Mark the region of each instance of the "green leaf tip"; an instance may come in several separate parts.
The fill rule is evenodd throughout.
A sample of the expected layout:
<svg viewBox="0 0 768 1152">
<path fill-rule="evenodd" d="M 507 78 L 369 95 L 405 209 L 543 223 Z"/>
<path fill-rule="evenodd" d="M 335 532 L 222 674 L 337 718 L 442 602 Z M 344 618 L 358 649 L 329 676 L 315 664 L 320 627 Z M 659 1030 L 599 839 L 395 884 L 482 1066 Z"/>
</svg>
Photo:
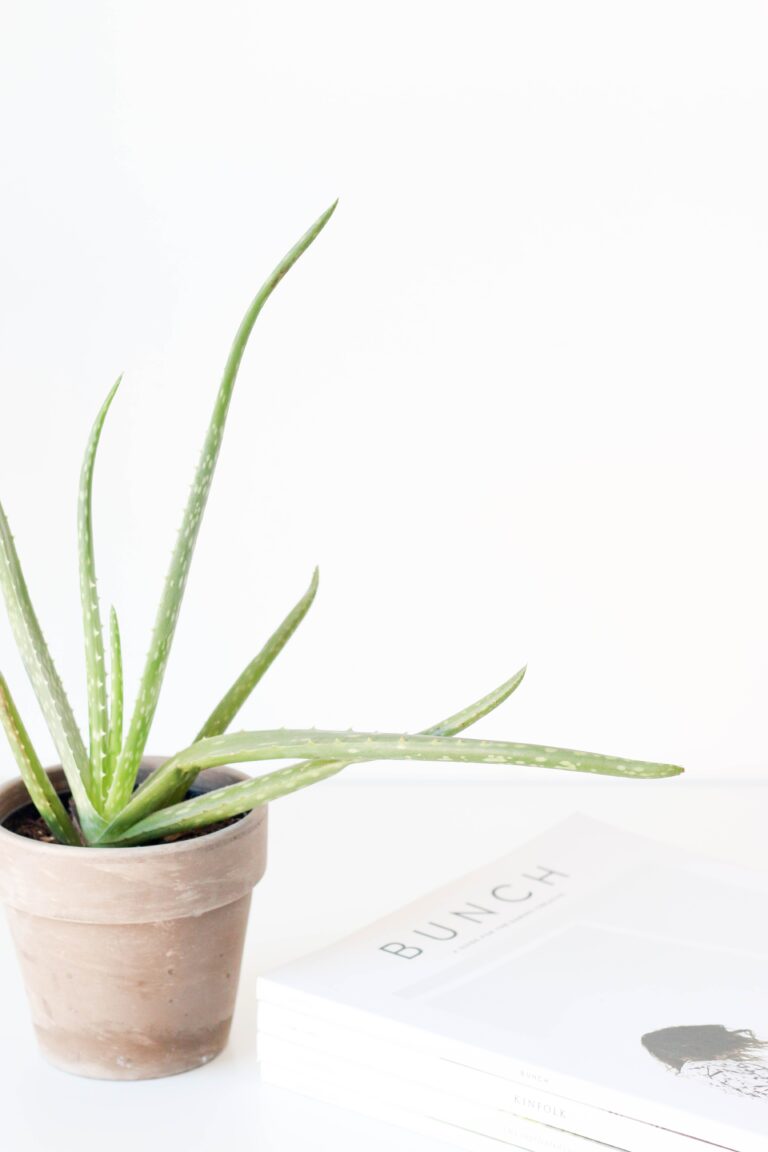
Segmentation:
<svg viewBox="0 0 768 1152">
<path fill-rule="evenodd" d="M 90 792 L 95 806 L 101 810 L 106 799 L 109 762 L 109 737 L 105 658 L 103 628 L 98 598 L 92 518 L 92 496 L 95 462 L 103 428 L 109 409 L 122 381 L 122 373 L 109 392 L 96 417 L 87 442 L 81 469 L 78 508 L 78 552 L 82 617 L 85 652 L 90 745 Z"/>
<path fill-rule="evenodd" d="M 315 598 L 319 583 L 319 568 L 315 567 L 308 589 L 278 627 L 257 655 L 253 658 L 214 709 L 196 736 L 196 741 L 223 733 L 229 726 L 259 682 L 293 635 L 307 614 Z"/>
<path fill-rule="evenodd" d="M 523 666 L 520 670 L 496 689 L 468 707 L 460 711 L 434 727 L 426 730 L 425 734 L 440 735 L 456 735 L 488 714 L 496 708 L 513 694 L 521 684 L 527 671 L 527 666 Z"/>
<path fill-rule="evenodd" d="M 260 312 L 278 284 L 320 233 L 335 209 L 335 203 L 322 214 L 276 266 L 250 304 L 236 333 L 224 370 L 188 499 L 158 608 L 138 693 L 119 762 L 111 784 L 106 807 L 113 816 L 130 798 L 157 706 L 192 559 L 220 450 L 231 399 L 243 355 Z"/>
</svg>

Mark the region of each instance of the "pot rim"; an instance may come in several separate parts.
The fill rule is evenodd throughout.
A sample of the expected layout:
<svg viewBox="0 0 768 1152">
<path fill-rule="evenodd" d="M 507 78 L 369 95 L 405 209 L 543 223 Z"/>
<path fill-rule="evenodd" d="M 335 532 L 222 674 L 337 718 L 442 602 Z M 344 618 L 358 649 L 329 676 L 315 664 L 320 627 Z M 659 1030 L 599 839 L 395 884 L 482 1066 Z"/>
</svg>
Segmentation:
<svg viewBox="0 0 768 1152">
<path fill-rule="evenodd" d="M 167 843 L 121 846 L 98 845 L 92 846 L 41 842 L 21 835 L 6 828 L 4 822 L 15 812 L 32 802 L 21 775 L 0 782 L 0 806 L 8 791 L 21 788 L 26 798 L 0 818 L 0 845 L 7 845 L 17 851 L 46 852 L 49 856 L 64 853 L 70 861 L 74 854 L 85 854 L 94 861 L 99 856 L 107 856 L 111 859 L 128 856 L 182 854 L 234 835 L 242 835 L 245 826 L 262 821 L 266 815 L 267 805 L 257 806 L 229 825 L 214 832 L 184 840 Z M 239 769 L 226 766 L 218 768 L 202 770 L 196 780 L 211 784 L 202 792 L 211 792 L 232 783 L 251 778 Z M 140 769 L 152 770 L 168 760 L 168 756 L 147 756 L 142 758 Z M 59 777 L 62 783 L 67 784 L 62 766 L 57 764 L 44 769 L 49 778 Z"/>
</svg>

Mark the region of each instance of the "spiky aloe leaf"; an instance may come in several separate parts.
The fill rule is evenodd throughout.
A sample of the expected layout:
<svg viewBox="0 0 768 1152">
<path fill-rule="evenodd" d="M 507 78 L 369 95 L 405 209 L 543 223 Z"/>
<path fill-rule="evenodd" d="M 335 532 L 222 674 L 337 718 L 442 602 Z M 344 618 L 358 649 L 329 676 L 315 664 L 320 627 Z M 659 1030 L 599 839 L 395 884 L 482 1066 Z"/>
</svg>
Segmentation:
<svg viewBox="0 0 768 1152">
<path fill-rule="evenodd" d="M 123 704 L 123 675 L 121 642 L 118 618 L 113 606 L 110 611 L 110 697 L 106 780 L 107 787 L 111 781 L 119 758 L 122 742 Z"/>
<path fill-rule="evenodd" d="M 92 518 L 92 497 L 94 466 L 100 438 L 107 413 L 121 382 L 120 376 L 107 396 L 94 422 L 88 439 L 81 469 L 78 508 L 79 571 L 87 680 L 90 743 L 91 789 L 96 806 L 101 807 L 106 799 L 106 764 L 108 753 L 108 717 L 104 643 L 97 587 Z"/>
<path fill-rule="evenodd" d="M 348 766 L 349 761 L 328 760 L 324 761 L 306 761 L 253 780 L 249 780 L 161 809 L 130 828 L 119 843 L 144 843 L 171 834 L 182 833 L 242 814 L 262 804 L 332 776 Z M 426 729 L 420 734 L 451 736 L 464 730 L 491 712 L 507 699 L 520 686 L 526 671 L 525 667 L 500 686 L 471 705 Z"/>
<path fill-rule="evenodd" d="M 73 846 L 80 845 L 81 841 L 69 816 L 39 760 L 13 700 L 4 677 L 0 673 L 0 718 L 23 780 L 33 804 L 56 839 L 61 843 Z"/>
<path fill-rule="evenodd" d="M 110 790 L 108 808 L 111 815 L 120 810 L 130 797 L 156 708 L 174 634 L 191 561 L 221 444 L 232 393 L 244 352 L 257 318 L 273 290 L 323 229 L 336 207 L 335 202 L 312 226 L 277 266 L 254 298 L 241 323 L 228 358 L 178 536 L 158 610 L 136 702 L 118 767 Z"/>
<path fill-rule="evenodd" d="M 32 605 L 5 512 L 0 503 L 0 580 L 12 629 L 24 664 L 54 742 L 71 791 L 86 840 L 91 843 L 105 827 L 104 822 L 96 810 L 89 795 L 90 775 L 89 759 L 65 692 L 49 651 Z"/>
<path fill-rule="evenodd" d="M 316 567 L 309 587 L 306 592 L 278 627 L 254 659 L 250 662 L 207 719 L 195 738 L 195 742 L 225 732 L 257 684 L 283 649 L 305 617 L 314 600 L 318 588 L 319 571 Z"/>
<path fill-rule="evenodd" d="M 229 764 L 301 757 L 310 761 L 341 760 L 351 764 L 374 760 L 400 760 L 500 764 L 549 768 L 631 778 L 657 778 L 679 774 L 683 770 L 676 766 L 637 761 L 573 750 L 500 741 L 392 733 L 346 732 L 313 730 L 246 732 L 209 738 L 177 754 L 145 782 L 130 802 L 104 832 L 103 842 L 118 836 L 163 805 L 167 796 L 176 793 L 182 783 L 192 781 L 201 769 Z"/>
</svg>

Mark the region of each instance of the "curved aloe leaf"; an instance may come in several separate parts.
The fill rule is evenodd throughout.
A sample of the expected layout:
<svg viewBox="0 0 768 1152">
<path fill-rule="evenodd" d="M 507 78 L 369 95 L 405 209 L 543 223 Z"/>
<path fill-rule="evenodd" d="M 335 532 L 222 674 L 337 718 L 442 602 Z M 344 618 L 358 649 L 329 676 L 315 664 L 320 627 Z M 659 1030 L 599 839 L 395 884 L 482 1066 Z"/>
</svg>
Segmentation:
<svg viewBox="0 0 768 1152">
<path fill-rule="evenodd" d="M 315 598 L 319 580 L 319 571 L 316 567 L 308 590 L 285 618 L 260 651 L 247 666 L 213 711 L 195 738 L 195 742 L 225 732 L 257 684 L 283 649 L 305 617 Z"/>
<path fill-rule="evenodd" d="M 190 783 L 201 769 L 229 764 L 301 757 L 310 761 L 342 760 L 350 764 L 374 760 L 401 760 L 498 764 L 529 766 L 634 778 L 655 778 L 677 775 L 683 770 L 675 766 L 638 761 L 561 748 L 497 741 L 424 735 L 310 730 L 275 730 L 218 736 L 201 741 L 174 756 L 144 783 L 130 802 L 104 832 L 103 841 L 112 840 L 156 810 L 185 783 Z M 303 770 L 311 778 L 313 766 Z M 290 781 L 290 770 L 281 787 Z M 285 793 L 279 790 L 271 799 Z"/>
<path fill-rule="evenodd" d="M 106 415 L 121 382 L 120 376 L 110 391 L 97 416 L 88 439 L 81 470 L 78 507 L 79 574 L 86 662 L 92 784 L 91 790 L 96 804 L 101 807 L 106 797 L 105 775 L 108 752 L 108 718 L 104 642 L 97 587 L 92 519 L 92 500 L 93 478 L 96 455 Z"/>
<path fill-rule="evenodd" d="M 318 588 L 319 571 L 316 567 L 308 590 L 280 625 L 257 655 L 247 666 L 213 711 L 195 738 L 195 742 L 205 738 L 225 732 L 257 684 L 280 653 L 305 617 L 314 600 Z M 177 793 L 169 797 L 168 804 L 174 804 L 183 800 L 187 790 L 185 783 Z"/>
<path fill-rule="evenodd" d="M 108 786 L 111 781 L 119 758 L 122 740 L 123 706 L 123 675 L 121 642 L 118 618 L 113 606 L 110 611 L 110 697 L 106 782 Z"/>
<path fill-rule="evenodd" d="M 497 688 L 472 704 L 433 726 L 424 730 L 421 735 L 454 736 L 471 726 L 494 710 L 511 696 L 521 684 L 527 672 L 527 666 L 523 666 L 519 671 Z"/>
<path fill-rule="evenodd" d="M 110 791 L 107 808 L 112 815 L 121 809 L 131 796 L 138 768 L 155 712 L 173 638 L 191 561 L 221 444 L 232 393 L 244 352 L 257 318 L 276 286 L 323 229 L 336 207 L 335 202 L 313 225 L 281 261 L 256 295 L 242 321 L 227 361 L 163 591 L 135 707 L 118 767 Z"/>
<path fill-rule="evenodd" d="M 119 843 L 142 843 L 171 834 L 185 832 L 242 814 L 261 804 L 334 775 L 349 765 L 347 760 L 304 761 L 255 780 L 249 780 L 161 809 L 130 828 Z M 423 735 L 455 735 L 481 719 L 503 703 L 520 686 L 526 671 L 524 667 L 500 686 L 471 705 L 423 731 Z"/>
<path fill-rule="evenodd" d="M 21 775 L 32 802 L 51 832 L 60 843 L 76 846 L 82 844 L 77 831 L 36 754 L 11 695 L 4 677 L 0 673 L 0 717 Z"/>
<path fill-rule="evenodd" d="M 104 822 L 94 807 L 89 794 L 90 774 L 89 759 L 65 692 L 49 651 L 31 602 L 8 522 L 0 504 L 0 583 L 5 599 L 9 618 L 19 651 L 54 742 L 74 800 L 85 837 L 90 843 L 104 829 Z"/>
</svg>

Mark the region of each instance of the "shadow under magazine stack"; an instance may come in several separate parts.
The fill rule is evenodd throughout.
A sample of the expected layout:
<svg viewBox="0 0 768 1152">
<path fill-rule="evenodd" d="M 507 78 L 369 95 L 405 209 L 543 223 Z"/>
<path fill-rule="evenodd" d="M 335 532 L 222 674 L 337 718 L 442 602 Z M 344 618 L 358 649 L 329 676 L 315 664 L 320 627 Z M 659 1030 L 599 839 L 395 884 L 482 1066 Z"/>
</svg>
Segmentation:
<svg viewBox="0 0 768 1152">
<path fill-rule="evenodd" d="M 768 1152 L 768 875 L 725 867 L 578 815 L 513 853 L 405 907 L 331 947 L 260 978 L 259 1049 L 263 1080 L 473 1149 L 498 1148 L 500 1142 L 532 1152 L 586 1152 L 607 1146 L 631 1152 Z"/>
</svg>

